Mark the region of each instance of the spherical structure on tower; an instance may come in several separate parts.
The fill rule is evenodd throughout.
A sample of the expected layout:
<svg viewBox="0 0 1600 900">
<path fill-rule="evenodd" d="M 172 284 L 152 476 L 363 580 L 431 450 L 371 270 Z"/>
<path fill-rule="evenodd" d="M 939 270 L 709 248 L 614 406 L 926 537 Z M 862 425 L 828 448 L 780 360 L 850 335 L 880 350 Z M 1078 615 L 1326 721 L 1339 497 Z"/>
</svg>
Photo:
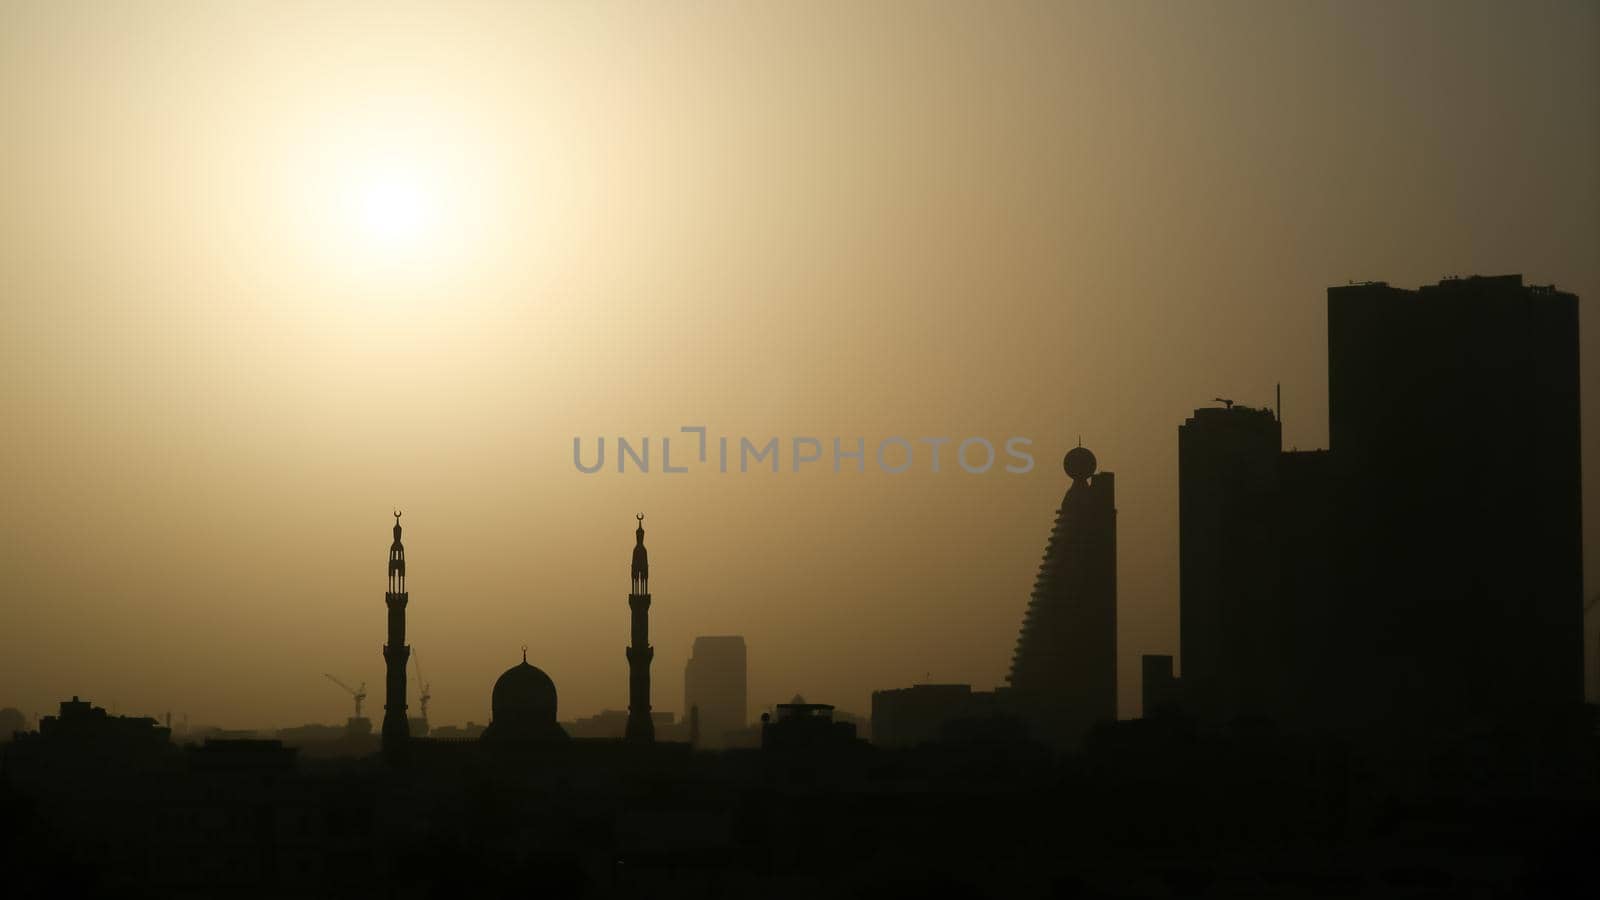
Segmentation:
<svg viewBox="0 0 1600 900">
<path fill-rule="evenodd" d="M 1081 445 L 1068 451 L 1064 458 L 1063 466 L 1066 473 L 1075 481 L 1081 480 L 1092 476 L 1097 468 L 1097 459 L 1091 451 Z"/>
</svg>

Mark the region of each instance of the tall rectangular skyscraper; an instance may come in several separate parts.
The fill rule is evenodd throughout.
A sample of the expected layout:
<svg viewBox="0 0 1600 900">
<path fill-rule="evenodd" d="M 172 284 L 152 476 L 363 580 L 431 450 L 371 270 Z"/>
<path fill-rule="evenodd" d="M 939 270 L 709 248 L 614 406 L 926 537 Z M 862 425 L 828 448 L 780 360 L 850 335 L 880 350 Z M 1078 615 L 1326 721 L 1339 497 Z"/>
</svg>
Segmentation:
<svg viewBox="0 0 1600 900">
<path fill-rule="evenodd" d="M 1180 648 L 1184 708 L 1206 721 L 1228 721 L 1241 716 L 1279 714 L 1272 697 L 1281 668 L 1283 622 L 1278 597 L 1279 575 L 1278 531 L 1280 424 L 1274 412 L 1226 403 L 1225 407 L 1199 408 L 1179 429 Z"/>
<path fill-rule="evenodd" d="M 1412 291 L 1369 282 L 1328 289 L 1330 449 L 1282 454 L 1278 421 L 1269 412 L 1236 407 L 1199 410 L 1180 430 L 1181 688 L 1186 709 L 1213 723 L 1251 714 L 1384 735 L 1516 722 L 1576 707 L 1582 697 L 1582 593 L 1579 372 L 1576 296 L 1507 276 L 1450 279 Z"/>
<path fill-rule="evenodd" d="M 727 733 L 744 729 L 747 724 L 747 652 L 743 636 L 701 636 L 696 638 L 685 671 L 685 719 L 698 715 L 699 746 L 714 748 L 726 746 Z"/>
<path fill-rule="evenodd" d="M 1412 292 L 1376 282 L 1328 289 L 1330 436 L 1333 477 L 1337 480 L 1339 583 L 1352 696 L 1376 708 L 1351 710 L 1359 719 L 1393 717 L 1506 720 L 1580 702 L 1582 695 L 1581 615 L 1582 601 L 1578 299 L 1551 286 L 1525 286 L 1520 275 L 1448 279 Z"/>
</svg>

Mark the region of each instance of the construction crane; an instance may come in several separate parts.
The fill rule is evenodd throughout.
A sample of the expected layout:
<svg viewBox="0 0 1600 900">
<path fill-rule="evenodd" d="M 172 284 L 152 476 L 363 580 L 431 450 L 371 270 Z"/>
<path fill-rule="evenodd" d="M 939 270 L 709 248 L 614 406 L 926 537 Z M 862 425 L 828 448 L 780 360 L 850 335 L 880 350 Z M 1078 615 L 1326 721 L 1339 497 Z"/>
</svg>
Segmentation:
<svg viewBox="0 0 1600 900">
<path fill-rule="evenodd" d="M 1235 401 L 1232 399 L 1216 397 L 1214 401 L 1224 404 L 1225 408 L 1230 410 L 1234 404 Z"/>
<path fill-rule="evenodd" d="M 362 681 L 360 688 L 352 688 L 332 674 L 324 673 L 325 677 L 339 686 L 352 695 L 354 702 L 355 712 L 354 717 L 358 719 L 362 718 L 362 704 L 366 697 L 365 683 Z"/>
<path fill-rule="evenodd" d="M 420 693 L 419 702 L 421 717 L 425 722 L 428 717 L 427 709 L 431 697 L 429 684 L 424 681 L 420 668 L 420 660 L 414 649 L 410 655 L 415 666 Z"/>
</svg>

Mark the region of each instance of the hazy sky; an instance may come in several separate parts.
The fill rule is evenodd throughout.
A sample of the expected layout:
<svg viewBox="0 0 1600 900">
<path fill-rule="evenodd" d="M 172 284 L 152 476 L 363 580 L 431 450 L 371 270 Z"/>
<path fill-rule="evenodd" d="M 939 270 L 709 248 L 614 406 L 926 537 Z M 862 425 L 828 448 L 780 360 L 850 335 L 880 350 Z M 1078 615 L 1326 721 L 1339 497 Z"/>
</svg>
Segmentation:
<svg viewBox="0 0 1600 900">
<path fill-rule="evenodd" d="M 1520 272 L 1583 297 L 1587 567 L 1591 594 L 1600 583 L 1600 288 L 1600 8 L 1593 3 L 1343 2 L 626 4 L 0 3 L 0 704 L 49 713 L 64 696 L 235 727 L 343 721 L 349 702 L 321 673 L 369 684 L 371 712 L 381 709 L 384 568 L 393 506 L 405 510 L 412 642 L 432 686 L 434 723 L 486 722 L 493 679 L 528 652 L 559 686 L 562 719 L 627 705 L 628 572 L 636 511 L 648 515 L 656 708 L 681 712 L 683 663 L 696 634 L 745 635 L 753 711 L 794 694 L 866 713 L 871 690 L 927 679 L 989 687 L 1002 680 L 1065 478 L 1059 456 L 1080 437 L 1118 477 L 1123 714 L 1137 712 L 1137 654 L 1177 650 L 1176 427 L 1216 395 L 1263 406 L 1282 381 L 1287 444 L 1326 445 L 1326 287 L 1357 278 L 1413 287 L 1452 274 Z M 829 444 L 824 463 L 781 474 L 661 474 L 578 473 L 571 440 L 674 435 L 684 424 L 751 438 L 814 436 Z M 831 438 L 1031 437 L 1035 470 L 967 475 L 944 457 L 942 471 L 832 473 Z M 1517 410 L 1483 409 L 1484 453 Z"/>
</svg>

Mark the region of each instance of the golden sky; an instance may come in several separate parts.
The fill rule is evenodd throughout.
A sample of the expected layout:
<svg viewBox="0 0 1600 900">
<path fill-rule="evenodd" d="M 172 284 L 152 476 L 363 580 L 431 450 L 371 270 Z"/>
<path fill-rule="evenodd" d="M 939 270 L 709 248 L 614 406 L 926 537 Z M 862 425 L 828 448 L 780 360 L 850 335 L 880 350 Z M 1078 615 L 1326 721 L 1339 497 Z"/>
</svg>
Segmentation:
<svg viewBox="0 0 1600 900">
<path fill-rule="evenodd" d="M 1080 437 L 1118 477 L 1123 714 L 1137 712 L 1137 654 L 1176 651 L 1176 427 L 1217 395 L 1265 406 L 1282 381 L 1288 445 L 1326 445 L 1325 287 L 1357 278 L 1414 286 L 1451 274 L 1508 273 L 1600 298 L 1600 11 L 1591 3 L 272 3 L 0 3 L 0 705 L 45 712 L 73 693 L 126 713 L 165 713 L 232 727 L 343 721 L 348 701 L 321 673 L 369 684 L 369 711 L 381 708 L 384 568 L 393 506 L 405 510 L 412 643 L 432 684 L 434 724 L 487 720 L 490 685 L 524 644 L 559 687 L 563 719 L 627 705 L 628 572 L 635 512 L 645 512 L 652 568 L 655 708 L 681 712 L 683 666 L 694 635 L 743 633 L 749 646 L 751 711 L 796 694 L 866 713 L 870 691 L 929 679 L 988 687 L 1001 682 L 1065 478 L 1059 456 Z M 579 474 L 571 439 L 663 437 L 689 424 L 736 436 L 1032 438 L 1032 473 L 868 472 Z M 1600 323 L 1583 317 L 1587 565 L 1592 593 L 1600 570 Z M 1516 411 L 1484 410 L 1485 445 Z"/>
</svg>

